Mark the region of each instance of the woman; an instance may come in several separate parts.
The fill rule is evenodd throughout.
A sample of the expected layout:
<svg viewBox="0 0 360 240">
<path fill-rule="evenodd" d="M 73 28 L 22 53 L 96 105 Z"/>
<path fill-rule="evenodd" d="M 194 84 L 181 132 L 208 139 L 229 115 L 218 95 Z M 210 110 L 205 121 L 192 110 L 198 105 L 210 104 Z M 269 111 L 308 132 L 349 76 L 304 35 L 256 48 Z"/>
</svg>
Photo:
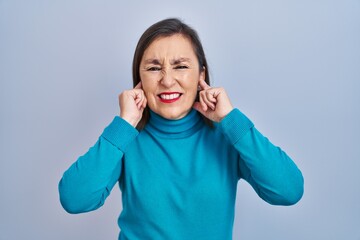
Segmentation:
<svg viewBox="0 0 360 240">
<path fill-rule="evenodd" d="M 76 161 L 64 174 L 59 184 L 60 199 L 65 210 L 71 213 L 79 213 L 95 210 L 101 206 L 117 181 L 122 192 L 123 209 L 118 221 L 120 229 L 119 239 L 190 239 L 219 240 L 232 239 L 232 232 L 237 184 L 240 177 L 249 182 L 259 196 L 270 204 L 281 205 L 295 204 L 303 195 L 303 178 L 301 172 L 290 158 L 280 148 L 275 146 L 256 129 L 251 121 L 239 110 L 233 107 L 224 89 L 210 87 L 207 61 L 201 44 L 195 31 L 177 19 L 166 19 L 153 25 L 143 33 L 136 48 L 133 64 L 134 89 L 122 92 L 119 96 L 120 114 L 105 129 L 93 147 Z"/>
</svg>

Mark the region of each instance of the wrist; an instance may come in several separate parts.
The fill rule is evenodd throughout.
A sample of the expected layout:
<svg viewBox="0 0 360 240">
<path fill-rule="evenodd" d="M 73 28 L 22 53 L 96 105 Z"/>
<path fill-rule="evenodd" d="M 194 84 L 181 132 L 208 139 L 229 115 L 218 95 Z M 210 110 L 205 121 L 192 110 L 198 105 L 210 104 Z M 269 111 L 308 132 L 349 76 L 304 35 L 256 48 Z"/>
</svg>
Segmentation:
<svg viewBox="0 0 360 240">
<path fill-rule="evenodd" d="M 131 117 L 124 116 L 121 114 L 120 113 L 120 117 L 123 119 L 135 128 L 136 128 L 137 125 L 139 121 L 134 119 L 135 118 L 129 118 Z"/>
<path fill-rule="evenodd" d="M 234 109 L 234 107 L 230 106 L 232 107 L 227 108 L 229 109 L 224 110 L 222 115 L 219 119 L 219 122 L 223 120 L 224 118 L 230 114 L 230 111 L 231 113 Z"/>
</svg>

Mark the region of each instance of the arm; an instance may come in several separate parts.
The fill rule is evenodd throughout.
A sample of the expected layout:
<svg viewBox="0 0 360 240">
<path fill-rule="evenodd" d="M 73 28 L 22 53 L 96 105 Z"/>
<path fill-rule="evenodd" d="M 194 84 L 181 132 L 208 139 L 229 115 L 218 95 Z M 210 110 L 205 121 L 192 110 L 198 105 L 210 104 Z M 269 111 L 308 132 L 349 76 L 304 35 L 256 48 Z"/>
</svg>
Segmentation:
<svg viewBox="0 0 360 240">
<path fill-rule="evenodd" d="M 276 205 L 290 205 L 294 204 L 300 200 L 303 194 L 303 177 L 301 172 L 287 154 L 278 147 L 274 145 L 256 129 L 248 118 L 237 109 L 233 109 L 227 116 L 220 121 L 220 126 L 222 131 L 239 154 L 239 168 L 241 177 L 250 183 L 259 196 L 268 203 Z"/>
<path fill-rule="evenodd" d="M 78 213 L 91 211 L 101 207 L 104 203 L 111 190 L 120 177 L 122 170 L 122 159 L 127 145 L 136 138 L 138 132 L 135 128 L 142 117 L 143 110 L 146 106 L 147 101 L 140 82 L 134 89 L 124 91 L 119 95 L 120 117 L 116 116 L 111 123 L 103 132 L 94 146 L 89 149 L 87 153 L 80 157 L 64 174 L 59 183 L 59 191 L 61 203 L 65 210 L 71 213 Z"/>
<path fill-rule="evenodd" d="M 243 114 L 238 109 L 234 109 L 224 89 L 222 88 L 211 88 L 204 80 L 200 80 L 199 85 L 202 90 L 199 95 L 200 97 L 200 102 L 195 102 L 193 107 L 210 120 L 219 123 L 222 131 L 239 154 L 238 160 L 240 176 L 250 183 L 259 196 L 270 204 L 279 205 L 289 205 L 294 204 L 299 201 L 303 194 L 303 177 L 300 171 L 292 160 L 280 148 L 275 146 L 254 127 L 252 122 Z"/>
<path fill-rule="evenodd" d="M 117 116 L 113 120 L 109 126 L 105 129 L 95 144 L 82 156 L 77 159 L 64 174 L 59 183 L 59 191 L 61 204 L 68 213 L 78 213 L 91 211 L 101 207 L 115 184 L 118 180 L 120 176 L 122 168 L 122 158 L 127 145 L 136 138 L 138 131 L 123 119 Z"/>
</svg>

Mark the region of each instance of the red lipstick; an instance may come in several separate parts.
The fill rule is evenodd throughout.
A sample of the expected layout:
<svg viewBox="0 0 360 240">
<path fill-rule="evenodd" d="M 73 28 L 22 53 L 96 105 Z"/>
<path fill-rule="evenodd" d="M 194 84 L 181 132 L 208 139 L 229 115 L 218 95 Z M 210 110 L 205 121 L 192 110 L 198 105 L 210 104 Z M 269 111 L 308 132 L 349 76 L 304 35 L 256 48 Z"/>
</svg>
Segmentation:
<svg viewBox="0 0 360 240">
<path fill-rule="evenodd" d="M 176 101 L 180 98 L 182 94 L 178 92 L 162 92 L 162 93 L 158 95 L 160 101 L 164 103 L 172 103 Z"/>
</svg>

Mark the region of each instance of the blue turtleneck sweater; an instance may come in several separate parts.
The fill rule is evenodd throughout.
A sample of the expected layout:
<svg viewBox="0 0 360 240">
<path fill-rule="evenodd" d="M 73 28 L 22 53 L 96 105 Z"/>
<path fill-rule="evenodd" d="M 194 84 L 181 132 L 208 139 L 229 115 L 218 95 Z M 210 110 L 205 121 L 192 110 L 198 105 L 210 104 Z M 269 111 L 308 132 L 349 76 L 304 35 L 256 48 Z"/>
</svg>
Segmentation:
<svg viewBox="0 0 360 240">
<path fill-rule="evenodd" d="M 122 193 L 123 210 L 118 220 L 120 230 L 119 239 L 140 240 L 148 239 L 157 240 L 182 240 L 186 239 L 209 240 L 231 240 L 233 224 L 237 184 L 241 178 L 249 182 L 259 196 L 270 204 L 289 205 L 296 203 L 303 195 L 303 177 L 296 165 L 280 148 L 275 146 L 255 128 L 251 121 L 236 108 L 212 128 L 206 125 L 198 112 L 193 110 L 185 117 L 179 120 L 168 120 L 150 111 L 150 120 L 144 129 L 139 132 L 124 120 L 117 116 L 103 132 L 96 143 L 65 172 L 59 184 L 60 199 L 63 206 L 69 213 L 79 213 L 94 210 L 102 206 L 114 185 L 118 182 Z"/>
</svg>

